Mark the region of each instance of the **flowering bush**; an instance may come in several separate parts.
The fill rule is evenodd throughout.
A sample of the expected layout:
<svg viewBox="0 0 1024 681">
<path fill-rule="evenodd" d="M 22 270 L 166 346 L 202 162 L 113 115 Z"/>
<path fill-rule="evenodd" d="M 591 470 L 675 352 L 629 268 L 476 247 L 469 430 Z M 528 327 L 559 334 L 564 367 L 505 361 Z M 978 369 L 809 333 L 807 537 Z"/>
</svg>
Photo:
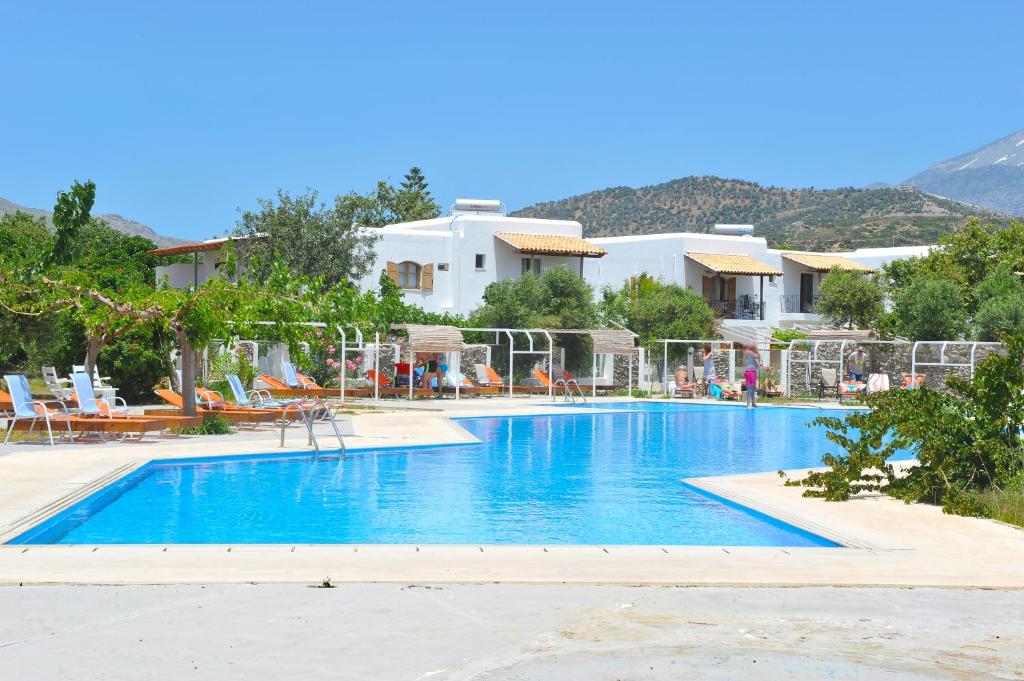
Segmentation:
<svg viewBox="0 0 1024 681">
<path fill-rule="evenodd" d="M 343 370 L 352 375 L 361 375 L 364 359 L 362 355 L 357 355 L 353 358 L 342 358 L 340 340 L 320 328 L 306 332 L 303 343 L 307 345 L 308 349 L 297 362 L 302 370 L 323 386 L 336 386 L 339 381 L 339 375 Z"/>
</svg>

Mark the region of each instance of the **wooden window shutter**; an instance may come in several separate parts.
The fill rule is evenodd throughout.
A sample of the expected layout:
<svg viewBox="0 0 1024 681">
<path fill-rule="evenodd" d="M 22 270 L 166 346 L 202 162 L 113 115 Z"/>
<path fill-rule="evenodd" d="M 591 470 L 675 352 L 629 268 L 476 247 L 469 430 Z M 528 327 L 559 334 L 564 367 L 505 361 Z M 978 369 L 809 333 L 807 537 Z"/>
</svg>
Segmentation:
<svg viewBox="0 0 1024 681">
<path fill-rule="evenodd" d="M 393 281 L 397 285 L 399 282 L 398 265 L 396 262 L 388 261 L 386 267 L 387 274 Z"/>
<path fill-rule="evenodd" d="M 713 285 L 713 278 L 705 276 L 703 278 L 703 295 L 706 300 L 709 301 L 713 300 L 715 298 Z"/>
<path fill-rule="evenodd" d="M 423 290 L 432 290 L 433 286 L 434 267 L 433 263 L 422 265 L 421 276 L 421 284 L 420 288 Z"/>
<path fill-rule="evenodd" d="M 730 303 L 736 300 L 736 280 L 734 277 L 727 280 L 727 299 Z"/>
</svg>

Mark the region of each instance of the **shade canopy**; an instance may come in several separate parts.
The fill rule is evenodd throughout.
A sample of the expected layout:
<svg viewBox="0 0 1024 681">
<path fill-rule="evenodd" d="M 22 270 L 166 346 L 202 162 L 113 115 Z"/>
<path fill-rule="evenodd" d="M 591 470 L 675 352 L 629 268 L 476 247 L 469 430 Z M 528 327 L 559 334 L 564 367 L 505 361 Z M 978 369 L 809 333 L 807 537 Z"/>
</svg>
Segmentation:
<svg viewBox="0 0 1024 681">
<path fill-rule="evenodd" d="M 717 274 L 736 275 L 771 276 L 779 276 L 783 274 L 780 270 L 749 255 L 738 254 L 693 252 L 687 252 L 687 257 Z"/>
<path fill-rule="evenodd" d="M 798 253 L 783 253 L 782 258 L 794 262 L 808 269 L 818 272 L 827 272 L 836 268 L 845 270 L 869 273 L 874 272 L 874 269 L 866 265 L 842 256 Z"/>
<path fill-rule="evenodd" d="M 589 257 L 599 258 L 607 254 L 606 250 L 579 237 L 564 235 L 535 234 L 502 232 L 496 232 L 494 236 L 522 253 L 545 255 L 555 255 Z"/>
<path fill-rule="evenodd" d="M 636 335 L 630 331 L 618 330 L 590 330 L 590 334 L 593 340 L 593 352 L 599 354 L 603 353 L 612 354 L 630 354 L 637 351 L 635 341 Z"/>
<path fill-rule="evenodd" d="M 463 352 L 465 345 L 461 330 L 453 326 L 430 325 L 402 324 L 393 327 L 404 330 L 408 333 L 410 347 L 418 351 L 437 352 Z"/>
<path fill-rule="evenodd" d="M 550 329 L 547 331 L 553 335 L 568 334 L 590 335 L 593 342 L 593 353 L 598 354 L 629 354 L 637 351 L 635 340 L 638 336 L 633 331 L 616 329 Z"/>
</svg>

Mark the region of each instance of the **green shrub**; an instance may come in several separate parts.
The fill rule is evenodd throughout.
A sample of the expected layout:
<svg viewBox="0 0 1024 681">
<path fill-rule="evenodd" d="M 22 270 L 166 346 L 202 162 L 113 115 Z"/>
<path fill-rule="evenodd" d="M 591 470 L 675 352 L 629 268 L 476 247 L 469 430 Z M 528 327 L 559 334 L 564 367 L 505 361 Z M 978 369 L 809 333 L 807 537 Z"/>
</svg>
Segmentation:
<svg viewBox="0 0 1024 681">
<path fill-rule="evenodd" d="M 231 434 L 233 431 L 230 421 L 222 415 L 214 415 L 206 416 L 202 426 L 183 429 L 182 434 L 199 435 L 222 435 Z"/>
<path fill-rule="evenodd" d="M 927 389 L 895 390 L 870 395 L 865 399 L 872 410 L 837 418 L 817 418 L 814 423 L 828 428 L 827 438 L 845 450 L 845 455 L 826 454 L 822 459 L 829 470 L 811 473 L 803 479 L 785 483 L 809 487 L 803 494 L 840 502 L 861 491 L 880 491 L 907 501 L 918 501 L 943 505 L 945 511 L 965 515 L 990 515 L 993 511 L 978 494 L 1019 488 L 1024 475 L 1024 444 L 1021 433 L 1024 426 L 1024 337 L 1018 336 L 1007 340 L 1007 355 L 991 354 L 980 363 L 972 382 L 954 377 L 948 380 L 952 395 Z M 900 474 L 887 460 L 900 449 L 911 449 L 919 462 Z"/>
<path fill-rule="evenodd" d="M 118 395 L 130 403 L 143 403 L 153 400 L 153 390 L 170 372 L 169 354 L 163 346 L 158 331 L 150 327 L 144 327 L 135 330 L 106 345 L 100 353 L 98 365 L 102 374 L 110 376 L 112 385 L 118 388 Z"/>
<path fill-rule="evenodd" d="M 253 366 L 250 359 L 234 350 L 228 350 L 211 355 L 209 371 L 207 376 L 206 387 L 222 394 L 225 398 L 230 399 L 233 394 L 226 377 L 231 374 L 238 375 L 243 387 L 247 389 L 251 388 L 257 372 Z"/>
<path fill-rule="evenodd" d="M 793 329 L 773 328 L 772 331 L 772 338 L 783 343 L 789 343 L 793 341 L 807 338 L 807 333 L 794 328 Z"/>
</svg>

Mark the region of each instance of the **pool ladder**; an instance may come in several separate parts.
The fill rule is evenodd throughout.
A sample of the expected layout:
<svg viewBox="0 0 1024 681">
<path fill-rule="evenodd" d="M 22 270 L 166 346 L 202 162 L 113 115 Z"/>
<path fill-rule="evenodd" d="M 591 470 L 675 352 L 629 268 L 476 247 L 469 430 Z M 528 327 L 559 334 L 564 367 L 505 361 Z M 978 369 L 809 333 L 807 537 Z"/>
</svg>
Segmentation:
<svg viewBox="0 0 1024 681">
<path fill-rule="evenodd" d="M 280 447 L 285 447 L 285 429 L 288 424 L 287 416 L 290 410 L 295 409 L 300 415 L 308 433 L 308 444 L 313 446 L 316 456 L 320 456 L 321 450 L 314 429 L 314 425 L 317 420 L 324 420 L 330 423 L 339 443 L 339 455 L 345 455 L 346 447 L 333 413 L 326 403 L 321 400 L 316 400 L 304 406 L 299 403 L 291 403 L 286 406 L 281 416 Z"/>
<path fill-rule="evenodd" d="M 575 403 L 577 396 L 581 399 L 584 404 L 587 402 L 585 395 L 578 383 L 575 379 L 565 379 L 564 377 L 556 380 L 554 385 L 561 388 L 565 401 Z M 575 388 L 575 393 L 572 389 Z"/>
</svg>

